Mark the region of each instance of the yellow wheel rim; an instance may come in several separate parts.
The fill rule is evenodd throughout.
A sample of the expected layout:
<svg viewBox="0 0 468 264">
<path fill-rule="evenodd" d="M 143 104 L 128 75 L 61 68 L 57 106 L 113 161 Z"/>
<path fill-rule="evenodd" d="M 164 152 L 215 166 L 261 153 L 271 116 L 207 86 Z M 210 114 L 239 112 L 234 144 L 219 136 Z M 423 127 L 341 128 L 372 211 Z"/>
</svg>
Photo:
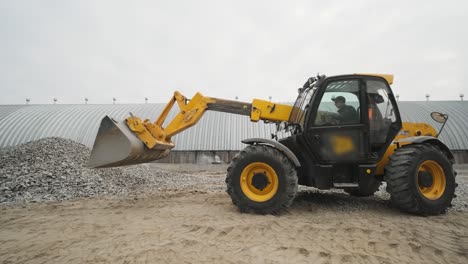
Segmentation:
<svg viewBox="0 0 468 264">
<path fill-rule="evenodd" d="M 276 193 L 278 189 L 278 177 L 275 171 L 272 167 L 265 163 L 261 162 L 254 162 L 245 167 L 241 174 L 240 181 L 240 185 L 243 192 L 250 200 L 257 202 L 264 202 L 270 200 Z"/>
<path fill-rule="evenodd" d="M 436 162 L 432 160 L 427 160 L 422 163 L 419 168 L 417 177 L 419 190 L 422 195 L 426 198 L 430 200 L 435 200 L 440 198 L 444 193 L 446 185 L 446 179 L 444 171 L 442 167 Z M 420 180 L 419 176 L 418 176 L 420 172 L 424 172 L 429 173 L 432 177 L 432 185 L 424 187 Z"/>
</svg>

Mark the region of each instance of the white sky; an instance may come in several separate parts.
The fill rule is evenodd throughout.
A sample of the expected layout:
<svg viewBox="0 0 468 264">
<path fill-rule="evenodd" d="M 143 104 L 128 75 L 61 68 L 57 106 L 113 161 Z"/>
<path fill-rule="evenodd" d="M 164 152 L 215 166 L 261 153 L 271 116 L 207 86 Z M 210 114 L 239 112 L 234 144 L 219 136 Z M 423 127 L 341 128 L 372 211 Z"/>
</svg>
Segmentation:
<svg viewBox="0 0 468 264">
<path fill-rule="evenodd" d="M 318 73 L 329 75 L 363 72 L 395 73 L 394 93 L 400 94 L 400 100 L 425 100 L 425 94 L 429 93 L 432 100 L 459 100 L 459 93 L 468 94 L 466 86 L 468 71 L 468 1 L 382 1 L 364 0 L 342 1 L 104 1 L 95 0 L 85 1 L 36 1 L 0 0 L 0 104 L 25 104 L 25 98 L 30 98 L 32 104 L 50 104 L 55 96 L 59 103 L 84 103 L 84 98 L 89 97 L 89 103 L 112 103 L 112 98 L 117 97 L 117 103 L 143 103 L 146 96 L 150 102 L 167 102 L 175 89 L 190 97 L 197 91 L 208 96 L 249 101 L 254 98 L 272 99 L 282 102 L 295 100 L 298 88 L 310 77 Z"/>
</svg>

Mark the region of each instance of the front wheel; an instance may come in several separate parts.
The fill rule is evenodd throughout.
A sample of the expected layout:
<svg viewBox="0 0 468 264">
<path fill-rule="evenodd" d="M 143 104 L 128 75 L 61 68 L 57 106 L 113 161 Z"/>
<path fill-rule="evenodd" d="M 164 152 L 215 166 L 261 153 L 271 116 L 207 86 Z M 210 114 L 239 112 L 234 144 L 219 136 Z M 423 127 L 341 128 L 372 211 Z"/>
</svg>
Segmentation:
<svg viewBox="0 0 468 264">
<path fill-rule="evenodd" d="M 280 151 L 270 146 L 262 145 L 253 145 L 247 147 L 236 155 L 232 160 L 228 168 L 227 178 L 226 176 L 227 192 L 231 198 L 233 203 L 238 207 L 241 212 L 252 212 L 260 214 L 274 214 L 291 205 L 296 195 L 298 186 L 298 181 L 295 167 L 287 157 Z"/>
<path fill-rule="evenodd" d="M 390 158 L 390 162 L 386 169 L 387 190 L 390 194 L 392 203 L 404 211 L 422 215 L 435 215 L 444 213 L 451 204 L 454 194 L 456 185 L 455 180 L 455 174 L 452 167 L 452 164 L 444 153 L 438 147 L 428 144 L 420 144 L 418 145 L 410 145 L 397 149 Z"/>
</svg>

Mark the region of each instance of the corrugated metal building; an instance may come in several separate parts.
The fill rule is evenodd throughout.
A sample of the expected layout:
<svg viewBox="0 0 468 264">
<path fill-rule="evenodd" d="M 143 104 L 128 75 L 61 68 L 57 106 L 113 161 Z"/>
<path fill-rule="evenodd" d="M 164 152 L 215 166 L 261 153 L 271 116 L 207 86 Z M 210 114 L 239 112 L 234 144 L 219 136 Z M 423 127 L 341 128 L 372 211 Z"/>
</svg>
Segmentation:
<svg viewBox="0 0 468 264">
<path fill-rule="evenodd" d="M 166 104 L 117 104 L 114 105 L 0 105 L 0 147 L 12 146 L 47 137 L 61 137 L 73 140 L 92 148 L 102 116 L 108 115 L 117 120 L 122 120 L 131 112 L 138 116 L 155 120 Z M 275 130 L 274 124 L 266 124 L 261 121 L 257 123 L 250 122 L 248 117 L 216 112 L 207 112 L 197 125 L 174 137 L 175 149 L 165 161 L 172 162 L 189 162 L 210 161 L 217 155 L 222 161 L 228 161 L 239 150 L 243 148 L 242 139 L 254 137 L 269 137 Z M 430 102 L 399 102 L 399 107 L 404 121 L 429 123 L 437 129 L 441 126 L 430 118 L 430 112 L 437 111 L 449 114 L 449 120 L 440 138 L 456 155 L 459 162 L 468 163 L 468 102 L 456 101 L 434 101 Z M 175 115 L 175 110 L 169 115 L 168 120 Z"/>
</svg>

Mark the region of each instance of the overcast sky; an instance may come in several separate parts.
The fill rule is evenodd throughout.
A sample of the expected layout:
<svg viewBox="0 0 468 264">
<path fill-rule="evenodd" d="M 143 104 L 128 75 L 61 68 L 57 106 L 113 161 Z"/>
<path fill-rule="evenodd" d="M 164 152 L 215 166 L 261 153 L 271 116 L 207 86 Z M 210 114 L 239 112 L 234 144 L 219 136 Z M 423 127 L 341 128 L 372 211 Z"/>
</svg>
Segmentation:
<svg viewBox="0 0 468 264">
<path fill-rule="evenodd" d="M 377 1 L 373 0 L 333 1 L 117 1 L 83 1 L 34 1 L 0 0 L 0 104 L 24 104 L 27 97 L 34 104 L 50 104 L 55 96 L 60 104 L 83 103 L 86 96 L 90 103 L 112 103 L 112 97 L 117 98 L 117 103 L 143 103 L 146 96 L 150 102 L 167 102 L 175 89 L 190 97 L 197 91 L 209 96 L 247 101 L 260 98 L 283 102 L 295 100 L 297 89 L 309 77 L 318 73 L 329 75 L 363 72 L 394 73 L 395 77 L 394 92 L 400 95 L 400 100 L 425 100 L 425 93 L 431 94 L 431 100 L 459 100 L 459 93 L 467 94 L 468 58 L 468 1 Z"/>
</svg>

